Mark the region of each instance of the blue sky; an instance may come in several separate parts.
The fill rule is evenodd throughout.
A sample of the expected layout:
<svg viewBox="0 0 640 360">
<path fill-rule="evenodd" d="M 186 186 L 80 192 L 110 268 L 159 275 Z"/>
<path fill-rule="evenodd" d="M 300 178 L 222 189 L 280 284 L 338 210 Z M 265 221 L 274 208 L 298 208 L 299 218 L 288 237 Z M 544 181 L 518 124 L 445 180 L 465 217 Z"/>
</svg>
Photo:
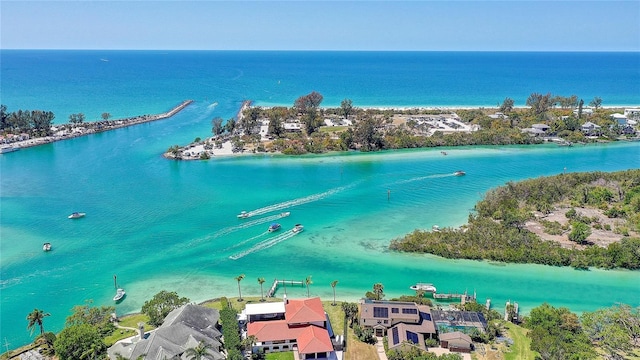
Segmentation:
<svg viewBox="0 0 640 360">
<path fill-rule="evenodd" d="M 0 47 L 4 49 L 195 49 L 218 50 L 416 50 L 439 51 L 640 51 L 640 1 L 517 1 L 248 1 L 23 1 L 1 0 L 0 5 Z"/>
</svg>

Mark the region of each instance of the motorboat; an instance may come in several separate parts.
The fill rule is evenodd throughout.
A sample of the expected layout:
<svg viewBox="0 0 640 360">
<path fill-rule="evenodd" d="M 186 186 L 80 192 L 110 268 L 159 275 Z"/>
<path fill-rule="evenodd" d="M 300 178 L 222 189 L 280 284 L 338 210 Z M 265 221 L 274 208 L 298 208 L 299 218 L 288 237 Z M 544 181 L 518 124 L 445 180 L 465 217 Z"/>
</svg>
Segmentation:
<svg viewBox="0 0 640 360">
<path fill-rule="evenodd" d="M 456 176 L 463 176 L 467 174 L 464 171 L 460 170 L 456 171 L 455 171 L 453 175 Z"/>
<path fill-rule="evenodd" d="M 274 232 L 280 230 L 281 226 L 279 223 L 273 223 L 269 226 L 268 231 L 270 232 Z"/>
<path fill-rule="evenodd" d="M 74 212 L 67 217 L 70 219 L 76 219 L 84 217 L 87 214 L 79 212 L 78 212 Z"/>
<path fill-rule="evenodd" d="M 126 293 L 124 289 L 120 288 L 118 288 L 114 297 L 113 296 L 113 300 L 117 302 L 118 301 L 122 300 L 125 297 Z"/>
<path fill-rule="evenodd" d="M 10 145 L 5 145 L 0 148 L 0 153 L 4 154 L 5 153 L 13 152 L 19 150 L 19 148 L 18 147 L 14 147 Z"/>
<path fill-rule="evenodd" d="M 432 231 L 434 232 L 438 232 L 440 231 L 440 227 L 437 225 L 433 225 L 432 227 Z"/>
<path fill-rule="evenodd" d="M 429 283 L 417 283 L 414 285 L 410 286 L 410 289 L 413 290 L 418 291 L 422 291 L 436 293 L 436 288 L 433 284 Z"/>
<path fill-rule="evenodd" d="M 280 217 L 286 217 L 290 215 L 290 212 L 282 212 L 281 214 L 280 212 Z"/>
<path fill-rule="evenodd" d="M 237 215 L 237 219 L 238 218 L 242 219 L 250 217 L 250 214 L 249 213 L 245 211 L 241 211 L 240 214 Z"/>
<path fill-rule="evenodd" d="M 46 252 L 51 250 L 51 243 L 47 242 L 43 244 L 43 251 L 45 251 Z"/>
<path fill-rule="evenodd" d="M 302 224 L 296 224 L 292 230 L 293 233 L 299 233 L 303 231 L 304 227 Z"/>
</svg>

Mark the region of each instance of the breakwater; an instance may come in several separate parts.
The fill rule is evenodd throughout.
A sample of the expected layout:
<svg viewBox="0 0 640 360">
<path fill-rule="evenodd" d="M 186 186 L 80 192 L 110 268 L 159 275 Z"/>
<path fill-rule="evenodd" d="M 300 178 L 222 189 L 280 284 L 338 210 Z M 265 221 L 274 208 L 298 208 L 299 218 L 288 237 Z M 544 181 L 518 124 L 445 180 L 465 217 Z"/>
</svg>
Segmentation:
<svg viewBox="0 0 640 360">
<path fill-rule="evenodd" d="M 193 100 L 185 100 L 167 112 L 159 114 L 141 115 L 122 119 L 110 120 L 106 120 L 76 124 L 66 124 L 52 127 L 53 135 L 41 137 L 32 138 L 15 142 L 8 144 L 16 148 L 24 148 L 51 143 L 57 141 L 69 139 L 87 135 L 116 129 L 148 122 L 170 118 L 182 110 L 193 102 Z"/>
</svg>

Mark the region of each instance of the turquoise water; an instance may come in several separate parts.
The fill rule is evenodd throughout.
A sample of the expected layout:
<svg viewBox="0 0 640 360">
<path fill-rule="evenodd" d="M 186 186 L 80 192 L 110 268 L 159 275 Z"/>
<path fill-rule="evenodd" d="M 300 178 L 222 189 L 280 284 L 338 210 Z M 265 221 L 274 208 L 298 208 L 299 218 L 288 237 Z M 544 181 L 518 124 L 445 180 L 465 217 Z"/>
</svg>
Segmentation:
<svg viewBox="0 0 640 360">
<path fill-rule="evenodd" d="M 236 276 L 243 273 L 247 276 L 241 283 L 244 296 L 260 296 L 258 277 L 267 278 L 266 289 L 275 277 L 300 280 L 312 275 L 311 295 L 332 298 L 331 281 L 338 280 L 337 299 L 357 300 L 377 282 L 383 282 L 387 298 L 413 292 L 407 288 L 417 282 L 433 282 L 441 292 L 476 291 L 479 299 L 490 298 L 498 309 L 508 300 L 517 301 L 524 312 L 545 301 L 577 311 L 591 310 L 619 302 L 639 305 L 640 276 L 638 272 L 593 270 L 588 272 L 533 265 L 506 265 L 475 261 L 447 260 L 427 255 L 391 253 L 386 249 L 390 240 L 416 229 L 463 225 L 475 202 L 489 189 L 511 181 L 569 171 L 612 171 L 640 167 L 640 142 L 566 148 L 554 146 L 448 148 L 446 157 L 437 149 L 397 151 L 371 154 L 352 153 L 304 157 L 254 156 L 215 159 L 205 162 L 176 162 L 163 159 L 160 154 L 171 145 L 185 143 L 208 134 L 213 116 L 232 117 L 246 94 L 259 102 L 287 102 L 287 96 L 260 95 L 264 69 L 255 74 L 244 72 L 243 89 L 230 88 L 207 100 L 191 94 L 205 92 L 190 82 L 162 92 L 158 98 L 137 93 L 134 100 L 121 100 L 118 94 L 98 96 L 59 79 L 46 64 L 32 70 L 42 77 L 53 77 L 47 89 L 36 88 L 24 107 L 13 102 L 30 96 L 21 86 L 5 83 L 5 60 L 3 51 L 2 101 L 11 100 L 10 108 L 34 108 L 29 101 L 39 100 L 69 112 L 78 112 L 65 98 L 82 99 L 87 111 L 104 112 L 96 103 L 98 99 L 121 104 L 112 113 L 147 113 L 164 111 L 185 98 L 197 98 L 196 103 L 169 119 L 0 155 L 0 226 L 1 280 L 0 337 L 14 347 L 30 341 L 25 316 L 36 307 L 52 314 L 45 321 L 45 330 L 60 331 L 72 306 L 93 298 L 95 305 L 112 305 L 114 273 L 128 297 L 116 307 L 119 314 L 139 311 L 143 303 L 160 290 L 173 290 L 196 301 L 223 296 L 237 296 Z M 133 73 L 119 77 L 124 86 L 146 88 L 160 80 Z M 282 231 L 271 234 L 266 229 L 277 214 L 290 210 L 291 216 L 281 219 Z M 289 296 L 306 296 L 306 288 L 286 288 Z M 289 232 L 295 223 L 304 223 L 305 231 L 293 237 Z M 87 212 L 87 217 L 72 221 L 65 217 L 73 211 Z M 235 217 L 242 209 L 257 214 L 243 221 Z M 52 242 L 54 251 L 43 253 L 41 243 Z M 467 171 L 466 177 L 451 176 L 458 168 Z M 183 68 L 206 67 L 197 62 L 185 64 Z M 135 53 L 124 52 L 118 56 L 138 59 Z"/>
</svg>

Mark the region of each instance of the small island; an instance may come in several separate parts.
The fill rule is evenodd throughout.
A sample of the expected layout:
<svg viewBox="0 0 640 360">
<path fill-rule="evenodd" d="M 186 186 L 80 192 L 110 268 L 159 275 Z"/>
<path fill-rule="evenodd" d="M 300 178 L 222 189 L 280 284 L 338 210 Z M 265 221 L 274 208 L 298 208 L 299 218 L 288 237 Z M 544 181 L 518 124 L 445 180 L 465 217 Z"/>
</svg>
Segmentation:
<svg viewBox="0 0 640 360">
<path fill-rule="evenodd" d="M 640 169 L 617 172 L 570 173 L 510 183 L 490 191 L 475 205 L 475 213 L 469 215 L 469 223 L 457 229 L 446 228 L 431 232 L 418 230 L 399 239 L 393 240 L 389 246 L 392 250 L 433 254 L 447 258 L 457 258 L 517 263 L 530 263 L 559 266 L 569 266 L 585 270 L 590 267 L 640 269 Z"/>
<path fill-rule="evenodd" d="M 584 102 L 573 95 L 568 97 L 534 93 L 527 99 L 527 107 L 515 108 L 513 99 L 505 98 L 500 106 L 493 108 L 452 108 L 430 107 L 395 109 L 397 108 L 356 108 L 351 99 L 344 99 L 339 107 L 331 108 L 320 107 L 324 96 L 314 91 L 296 99 L 292 107 L 268 107 L 252 106 L 252 101 L 244 101 L 236 117 L 226 120 L 216 116 L 211 122 L 213 136 L 204 139 L 199 137 L 186 146 L 173 145 L 163 154 L 166 158 L 178 160 L 204 160 L 223 155 L 270 153 L 294 155 L 335 151 L 360 151 L 364 152 L 395 149 L 474 145 L 520 145 L 550 142 L 563 146 L 588 143 L 639 139 L 637 126 L 640 119 L 640 109 L 602 108 L 602 99 L 595 97 L 586 108 Z"/>
</svg>

